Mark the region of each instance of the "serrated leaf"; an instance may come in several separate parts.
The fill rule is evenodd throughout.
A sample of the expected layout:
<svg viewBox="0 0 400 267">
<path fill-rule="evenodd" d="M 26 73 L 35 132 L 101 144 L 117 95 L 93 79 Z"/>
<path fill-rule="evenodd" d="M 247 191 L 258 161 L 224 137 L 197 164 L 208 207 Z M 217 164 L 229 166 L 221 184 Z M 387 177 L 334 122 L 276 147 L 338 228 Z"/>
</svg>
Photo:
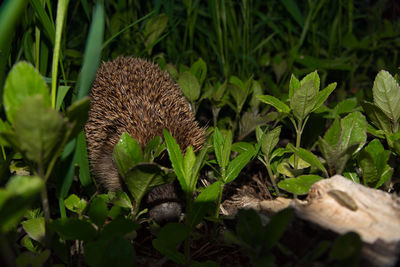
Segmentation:
<svg viewBox="0 0 400 267">
<path fill-rule="evenodd" d="M 340 140 L 341 134 L 341 127 L 338 119 L 336 119 L 327 131 L 324 136 L 324 139 L 328 145 L 332 148 L 336 148 L 337 147 Z"/>
<path fill-rule="evenodd" d="M 360 150 L 365 143 L 367 138 L 366 129 L 367 131 L 367 122 L 364 115 L 359 112 L 353 112 L 341 120 L 342 135 L 341 142 L 341 147 L 340 151 L 342 151 L 353 144 L 359 143 L 359 146 L 356 152 Z"/>
<path fill-rule="evenodd" d="M 368 117 L 377 128 L 387 133 L 391 133 L 392 131 L 392 123 L 389 117 L 377 106 L 371 103 L 364 101 L 361 104 L 364 110 L 364 111 Z"/>
<path fill-rule="evenodd" d="M 44 217 L 41 217 L 37 218 L 33 218 L 25 221 L 21 223 L 25 231 L 29 236 L 31 238 L 41 243 L 44 239 L 45 235 L 45 222 Z"/>
<path fill-rule="evenodd" d="M 265 134 L 262 139 L 262 145 L 261 147 L 262 151 L 267 158 L 270 159 L 271 154 L 273 150 L 278 143 L 279 142 L 279 138 L 281 131 L 281 126 L 279 126 Z"/>
<path fill-rule="evenodd" d="M 25 154 L 26 158 L 39 164 L 47 164 L 61 144 L 66 133 L 66 125 L 64 120 L 59 113 L 45 105 L 41 95 L 37 95 L 28 97 L 19 110 L 15 114 L 14 129 L 19 145 L 19 149 Z"/>
<path fill-rule="evenodd" d="M 308 193 L 313 184 L 320 180 L 324 179 L 323 178 L 317 175 L 302 175 L 295 178 L 290 178 L 283 180 L 278 183 L 279 188 L 297 195 L 303 195 Z"/>
<path fill-rule="evenodd" d="M 126 175 L 123 179 L 132 195 L 137 203 L 140 203 L 144 195 L 156 186 L 164 184 L 169 182 L 168 178 L 162 171 L 158 165 L 154 163 L 141 163 L 136 165 L 126 173 Z"/>
<path fill-rule="evenodd" d="M 187 99 L 191 102 L 192 102 L 198 99 L 200 95 L 200 84 L 195 75 L 188 71 L 186 71 L 181 74 L 180 74 L 178 82 L 183 93 Z"/>
<path fill-rule="evenodd" d="M 327 176 L 328 176 L 328 174 L 325 168 L 316 156 L 311 152 L 302 148 L 295 148 L 292 144 L 288 144 L 288 148 L 292 150 L 296 155 L 308 163 L 312 166 L 319 169 Z"/>
<path fill-rule="evenodd" d="M 241 171 L 246 165 L 250 160 L 253 157 L 254 153 L 250 152 L 245 152 L 241 154 L 240 154 L 230 162 L 227 168 L 226 175 L 224 181 L 224 183 L 228 183 L 232 181 L 237 178 L 237 177 Z"/>
<path fill-rule="evenodd" d="M 118 142 L 114 147 L 113 152 L 113 158 L 119 172 L 123 178 L 129 170 L 136 164 L 140 163 L 143 159 L 141 148 L 138 142 L 131 137 L 128 133 L 124 132 L 121 136 Z"/>
<path fill-rule="evenodd" d="M 317 93 L 313 81 L 309 81 L 307 82 L 306 82 L 299 88 L 295 91 L 292 98 L 290 102 L 290 108 L 292 109 L 293 113 L 293 114 L 297 119 L 301 121 L 305 119 L 315 107 L 317 99 Z"/>
<path fill-rule="evenodd" d="M 300 81 L 298 80 L 294 74 L 292 74 L 291 77 L 289 84 L 289 99 L 291 100 L 293 96 L 293 94 L 297 89 L 301 87 Z"/>
<path fill-rule="evenodd" d="M 364 185 L 374 187 L 376 183 L 379 179 L 377 170 L 375 164 L 374 160 L 371 154 L 364 149 L 364 150 L 360 151 L 359 155 L 358 156 L 358 160 L 359 166 L 362 172 L 363 181 Z"/>
<path fill-rule="evenodd" d="M 320 79 L 318 74 L 316 70 L 315 71 L 308 74 L 300 81 L 301 86 L 302 86 L 306 83 L 310 81 L 312 81 L 316 90 L 316 92 L 319 92 L 320 86 Z"/>
<path fill-rule="evenodd" d="M 314 109 L 313 107 L 313 111 L 317 109 L 326 101 L 329 96 L 333 91 L 336 88 L 337 84 L 336 82 L 330 84 L 325 88 L 322 90 L 318 92 L 317 97 L 316 103 Z"/>
<path fill-rule="evenodd" d="M 225 136 L 224 137 L 217 127 L 216 129 L 215 127 L 214 132 L 213 141 L 215 154 L 217 159 L 218 165 L 219 165 L 221 169 L 225 169 L 229 162 L 230 152 L 231 154 L 232 138 L 232 133 L 231 131 L 227 131 Z"/>
<path fill-rule="evenodd" d="M 259 100 L 263 102 L 272 106 L 278 110 L 278 112 L 287 113 L 291 112 L 290 111 L 290 108 L 284 103 L 275 97 L 268 95 L 261 95 L 257 96 Z"/>
<path fill-rule="evenodd" d="M 39 95 L 42 97 L 44 107 L 50 107 L 51 103 L 50 102 L 49 90 L 45 82 L 38 72 L 31 64 L 22 61 L 14 65 L 10 71 L 5 82 L 3 99 L 4 103 L 4 107 L 6 112 L 7 118 L 13 124 L 16 113 L 21 108 L 28 97 Z"/>
<path fill-rule="evenodd" d="M 169 132 L 165 129 L 163 130 L 164 136 L 164 138 L 167 149 L 172 165 L 177 176 L 179 182 L 183 190 L 186 192 L 188 191 L 189 187 L 185 180 L 184 173 L 183 160 L 183 156 L 179 146 L 176 141 Z"/>
<path fill-rule="evenodd" d="M 373 94 L 374 102 L 388 117 L 394 121 L 398 121 L 400 114 L 400 86 L 389 72 L 382 70 L 377 74 L 374 82 L 373 89 Z"/>
</svg>

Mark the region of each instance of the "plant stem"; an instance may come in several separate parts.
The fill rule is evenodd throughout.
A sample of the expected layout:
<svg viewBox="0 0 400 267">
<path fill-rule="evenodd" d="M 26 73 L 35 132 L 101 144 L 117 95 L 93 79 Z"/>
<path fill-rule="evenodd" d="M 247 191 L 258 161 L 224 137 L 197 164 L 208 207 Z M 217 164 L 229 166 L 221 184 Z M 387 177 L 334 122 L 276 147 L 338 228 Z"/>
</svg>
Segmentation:
<svg viewBox="0 0 400 267">
<path fill-rule="evenodd" d="M 219 192 L 218 197 L 217 205 L 216 207 L 215 214 L 215 218 L 219 218 L 219 212 L 222 199 L 222 195 L 224 186 L 224 183 L 221 183 Z"/>
<path fill-rule="evenodd" d="M 298 126 L 296 128 L 296 149 L 300 148 L 301 141 L 301 137 L 303 129 L 302 124 L 302 120 L 300 120 Z M 298 167 L 298 157 L 296 154 L 294 157 L 294 168 L 297 169 Z"/>
<path fill-rule="evenodd" d="M 275 180 L 275 176 L 274 176 L 268 159 L 264 159 L 266 160 L 264 161 L 263 162 L 267 169 L 268 173 L 269 176 L 275 190 L 278 197 L 280 196 L 280 193 Z"/>
<path fill-rule="evenodd" d="M 44 214 L 45 222 L 45 243 L 47 248 L 50 248 L 51 246 L 51 237 L 50 232 L 48 228 L 48 225 L 50 221 L 50 209 L 48 199 L 47 190 L 46 186 L 42 189 L 41 194 L 41 196 L 42 206 Z"/>
</svg>

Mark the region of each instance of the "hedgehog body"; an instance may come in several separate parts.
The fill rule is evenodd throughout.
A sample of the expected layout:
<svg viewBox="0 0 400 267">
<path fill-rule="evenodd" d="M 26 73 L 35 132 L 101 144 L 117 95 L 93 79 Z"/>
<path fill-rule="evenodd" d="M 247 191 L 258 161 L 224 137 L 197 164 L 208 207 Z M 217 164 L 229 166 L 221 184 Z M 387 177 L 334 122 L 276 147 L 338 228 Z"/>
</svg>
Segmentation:
<svg viewBox="0 0 400 267">
<path fill-rule="evenodd" d="M 91 104 L 88 121 L 85 126 L 89 159 L 92 173 L 102 188 L 113 191 L 122 189 L 122 183 L 113 159 L 113 148 L 123 132 L 127 132 L 144 148 L 148 141 L 157 136 L 163 136 L 163 129 L 167 129 L 177 141 L 182 150 L 191 145 L 196 150 L 200 149 L 205 139 L 205 130 L 198 125 L 187 101 L 183 95 L 178 85 L 167 73 L 160 70 L 158 66 L 145 60 L 137 58 L 126 57 L 116 59 L 102 64 L 99 69 L 90 94 Z M 167 191 L 172 189 L 167 187 Z"/>
</svg>

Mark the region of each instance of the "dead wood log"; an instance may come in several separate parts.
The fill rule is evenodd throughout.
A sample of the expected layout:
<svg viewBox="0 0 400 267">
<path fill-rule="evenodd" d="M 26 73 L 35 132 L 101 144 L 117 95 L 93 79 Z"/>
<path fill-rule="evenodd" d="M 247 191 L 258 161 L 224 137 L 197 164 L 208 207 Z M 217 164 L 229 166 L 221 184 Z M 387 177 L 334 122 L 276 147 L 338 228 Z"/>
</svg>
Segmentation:
<svg viewBox="0 0 400 267">
<path fill-rule="evenodd" d="M 322 180 L 314 184 L 305 200 L 301 200 L 297 199 L 291 200 L 280 198 L 273 200 L 261 200 L 250 197 L 240 200 L 241 208 L 252 208 L 263 214 L 268 216 L 280 210 L 290 206 L 294 208 L 297 219 L 304 220 L 339 234 L 343 234 L 349 232 L 356 232 L 364 243 L 362 254 L 363 264 L 365 263 L 370 266 L 395 266 L 400 254 L 400 198 L 392 194 L 389 194 L 380 190 L 372 189 L 353 182 L 342 176 L 336 175 L 331 178 Z"/>
</svg>

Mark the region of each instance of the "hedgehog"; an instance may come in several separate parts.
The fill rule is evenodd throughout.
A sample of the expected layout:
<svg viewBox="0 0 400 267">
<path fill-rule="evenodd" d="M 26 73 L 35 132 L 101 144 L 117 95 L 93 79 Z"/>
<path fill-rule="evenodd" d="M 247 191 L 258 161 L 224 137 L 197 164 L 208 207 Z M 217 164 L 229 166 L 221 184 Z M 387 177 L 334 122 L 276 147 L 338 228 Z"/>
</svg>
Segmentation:
<svg viewBox="0 0 400 267">
<path fill-rule="evenodd" d="M 98 71 L 89 96 L 91 101 L 87 122 L 85 126 L 85 131 L 91 172 L 101 189 L 109 191 L 123 190 L 124 186 L 113 159 L 113 149 L 123 132 L 130 134 L 140 145 L 143 149 L 150 140 L 157 136 L 163 136 L 163 129 L 167 129 L 176 140 L 183 151 L 190 145 L 196 152 L 201 148 L 205 140 L 205 129 L 199 126 L 191 109 L 189 103 L 183 95 L 179 85 L 165 72 L 156 65 L 144 59 L 129 57 L 121 57 L 102 63 Z M 147 195 L 146 201 L 150 208 L 150 217 L 158 221 L 168 220 L 179 217 L 181 212 L 181 206 L 179 202 L 179 193 L 175 182 L 157 187 Z"/>
</svg>

